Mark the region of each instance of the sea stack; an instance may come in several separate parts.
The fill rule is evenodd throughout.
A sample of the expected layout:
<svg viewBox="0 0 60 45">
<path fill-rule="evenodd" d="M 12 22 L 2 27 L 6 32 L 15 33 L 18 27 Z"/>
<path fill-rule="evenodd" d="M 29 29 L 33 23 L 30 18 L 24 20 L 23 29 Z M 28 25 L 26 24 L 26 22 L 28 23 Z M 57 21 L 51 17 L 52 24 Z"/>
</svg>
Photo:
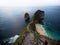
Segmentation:
<svg viewBox="0 0 60 45">
<path fill-rule="evenodd" d="M 30 17 L 28 13 L 25 13 L 24 19 L 25 17 L 25 22 L 29 22 L 30 21 Z"/>
<path fill-rule="evenodd" d="M 37 10 L 34 15 L 34 20 L 33 18 L 34 23 L 36 23 L 43 24 L 44 16 L 44 11 L 38 10 Z"/>
</svg>

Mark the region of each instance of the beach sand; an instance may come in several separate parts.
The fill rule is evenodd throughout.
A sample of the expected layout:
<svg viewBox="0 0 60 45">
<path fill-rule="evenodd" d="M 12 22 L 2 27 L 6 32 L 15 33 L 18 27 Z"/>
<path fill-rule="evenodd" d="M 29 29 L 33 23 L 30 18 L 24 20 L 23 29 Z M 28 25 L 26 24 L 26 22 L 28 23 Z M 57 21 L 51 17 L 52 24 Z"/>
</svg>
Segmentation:
<svg viewBox="0 0 60 45">
<path fill-rule="evenodd" d="M 41 35 L 47 36 L 47 35 L 44 29 L 41 24 L 35 24 L 36 28 L 36 31 Z"/>
</svg>

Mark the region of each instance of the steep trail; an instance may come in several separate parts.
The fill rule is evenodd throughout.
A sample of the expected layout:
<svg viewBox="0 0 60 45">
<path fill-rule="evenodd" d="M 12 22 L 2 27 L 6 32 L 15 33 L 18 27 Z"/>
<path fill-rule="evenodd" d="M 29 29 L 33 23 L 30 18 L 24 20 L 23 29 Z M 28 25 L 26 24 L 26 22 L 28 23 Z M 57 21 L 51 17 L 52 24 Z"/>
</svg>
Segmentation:
<svg viewBox="0 0 60 45">
<path fill-rule="evenodd" d="M 22 45 L 35 45 L 33 44 L 34 42 L 34 37 L 33 33 L 28 33 L 28 34 L 24 41 Z"/>
<path fill-rule="evenodd" d="M 27 29 L 28 33 L 25 39 L 22 44 L 23 45 L 34 45 L 34 35 L 31 31 L 30 33 L 29 25 L 28 23 Z"/>
</svg>

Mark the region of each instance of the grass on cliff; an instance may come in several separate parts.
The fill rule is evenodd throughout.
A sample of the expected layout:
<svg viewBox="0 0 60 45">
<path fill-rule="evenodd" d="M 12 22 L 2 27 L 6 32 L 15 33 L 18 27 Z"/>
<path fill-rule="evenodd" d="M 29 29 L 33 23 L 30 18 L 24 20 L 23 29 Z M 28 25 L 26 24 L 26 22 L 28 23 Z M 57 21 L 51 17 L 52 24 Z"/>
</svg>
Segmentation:
<svg viewBox="0 0 60 45">
<path fill-rule="evenodd" d="M 20 42 L 21 44 L 24 39 L 23 35 L 27 32 L 27 28 L 25 27 L 22 32 L 21 32 L 19 37 L 17 39 L 13 45 L 18 45 Z"/>
</svg>

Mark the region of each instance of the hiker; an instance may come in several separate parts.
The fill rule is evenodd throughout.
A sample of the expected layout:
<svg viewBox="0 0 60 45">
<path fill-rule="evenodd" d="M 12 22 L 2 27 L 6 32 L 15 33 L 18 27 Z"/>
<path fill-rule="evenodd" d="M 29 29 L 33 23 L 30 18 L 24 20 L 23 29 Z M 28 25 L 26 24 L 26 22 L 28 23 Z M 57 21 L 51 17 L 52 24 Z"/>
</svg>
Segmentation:
<svg viewBox="0 0 60 45">
<path fill-rule="evenodd" d="M 46 41 L 45 39 L 44 45 L 48 45 L 47 39 Z"/>
</svg>

